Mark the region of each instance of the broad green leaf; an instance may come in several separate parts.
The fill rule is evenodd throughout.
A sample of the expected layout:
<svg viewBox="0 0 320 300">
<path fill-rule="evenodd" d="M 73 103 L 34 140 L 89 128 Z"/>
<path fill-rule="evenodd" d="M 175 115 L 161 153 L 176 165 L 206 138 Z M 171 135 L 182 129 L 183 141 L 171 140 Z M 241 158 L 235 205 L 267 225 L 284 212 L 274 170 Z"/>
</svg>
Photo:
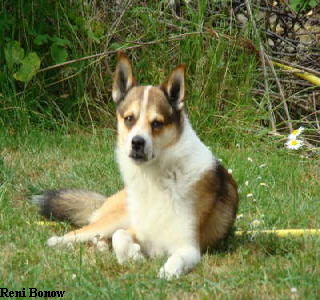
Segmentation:
<svg viewBox="0 0 320 300">
<path fill-rule="evenodd" d="M 300 5 L 301 5 L 302 1 L 300 0 L 291 0 L 290 2 L 290 6 L 295 10 L 297 11 L 298 10 Z"/>
<path fill-rule="evenodd" d="M 88 30 L 87 33 L 89 38 L 91 38 L 91 39 L 99 44 L 100 43 L 100 39 L 96 37 L 92 31 Z"/>
<path fill-rule="evenodd" d="M 110 46 L 110 50 L 118 50 L 122 48 L 123 48 L 124 45 L 116 42 L 112 43 Z"/>
<path fill-rule="evenodd" d="M 22 48 L 21 47 L 19 42 L 17 41 L 10 41 L 6 46 L 4 50 L 5 54 L 5 58 L 8 66 L 11 71 L 12 69 L 14 64 L 20 64 L 24 57 L 24 49 Z"/>
<path fill-rule="evenodd" d="M 319 4 L 318 0 L 291 0 L 289 4 L 295 11 L 306 10 L 311 9 L 315 7 Z"/>
<path fill-rule="evenodd" d="M 38 45 L 39 46 L 47 43 L 50 37 L 48 34 L 39 34 L 39 36 L 38 34 L 34 40 L 34 44 Z"/>
<path fill-rule="evenodd" d="M 25 83 L 29 82 L 32 78 L 37 72 L 39 70 L 41 61 L 37 54 L 35 52 L 31 52 L 21 61 L 22 65 L 18 71 L 13 76 L 15 79 L 21 81 Z"/>
<path fill-rule="evenodd" d="M 15 24 L 15 17 L 7 13 L 3 13 L 1 14 L 0 15 L 0 33 L 4 33 L 5 31 L 6 30 L 12 28 L 12 25 Z"/>
<path fill-rule="evenodd" d="M 65 39 L 57 38 L 59 37 L 55 36 L 51 39 L 54 43 L 54 44 L 58 45 L 62 47 L 65 46 L 69 46 L 69 47 L 71 46 L 71 42 L 69 40 Z"/>
<path fill-rule="evenodd" d="M 310 0 L 309 4 L 311 8 L 315 8 L 319 3 L 319 1 L 317 0 Z"/>
<path fill-rule="evenodd" d="M 98 21 L 91 21 L 86 24 L 87 32 L 88 36 L 93 40 L 98 43 L 100 43 L 100 41 L 104 34 L 104 27 L 102 23 Z"/>
<path fill-rule="evenodd" d="M 67 60 L 68 54 L 66 49 L 58 44 L 54 43 L 51 47 L 51 55 L 53 60 L 56 64 L 65 62 Z"/>
</svg>

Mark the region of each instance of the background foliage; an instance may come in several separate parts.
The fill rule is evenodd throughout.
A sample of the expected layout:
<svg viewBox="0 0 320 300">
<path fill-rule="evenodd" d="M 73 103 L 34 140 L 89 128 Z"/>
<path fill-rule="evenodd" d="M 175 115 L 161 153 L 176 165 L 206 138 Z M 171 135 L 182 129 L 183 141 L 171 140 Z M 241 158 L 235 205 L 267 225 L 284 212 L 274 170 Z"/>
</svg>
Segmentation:
<svg viewBox="0 0 320 300">
<path fill-rule="evenodd" d="M 114 106 L 111 100 L 110 87 L 116 52 L 123 49 L 132 59 L 140 83 L 151 83 L 156 84 L 165 79 L 170 69 L 182 62 L 187 64 L 188 96 L 189 113 L 197 128 L 206 134 L 220 134 L 220 129 L 228 136 L 246 135 L 248 130 L 263 133 L 270 129 L 270 115 L 274 115 L 278 129 L 282 130 L 310 122 L 312 131 L 319 125 L 317 105 L 312 103 L 312 97 L 318 99 L 320 95 L 308 83 L 297 91 L 288 82 L 287 76 L 280 78 L 286 92 L 285 98 L 280 97 L 277 82 L 269 71 L 269 86 L 265 85 L 258 51 L 261 39 L 266 42 L 272 37 L 274 46 L 270 47 L 272 54 L 287 49 L 283 44 L 286 38 L 292 43 L 291 29 L 306 20 L 305 14 L 318 5 L 313 1 L 293 0 L 279 7 L 271 1 L 262 0 L 252 1 L 253 19 L 246 9 L 246 1 L 239 0 L 233 1 L 208 0 L 194 1 L 176 1 L 181 6 L 173 8 L 167 0 L 157 1 L 128 0 L 124 1 L 74 0 L 43 1 L 0 0 L 0 124 L 7 128 L 18 129 L 38 126 L 46 128 L 68 128 L 72 125 L 113 127 Z M 316 57 L 316 46 L 312 45 L 310 57 Z M 304 92 L 310 100 L 301 99 Z M 303 47 L 297 55 L 307 51 Z M 288 103 L 288 111 L 282 105 Z M 273 26 L 276 32 L 269 32 Z M 285 33 L 281 38 L 279 30 Z"/>
<path fill-rule="evenodd" d="M 188 94 L 191 113 L 196 117 L 209 109 L 212 113 L 227 116 L 239 113 L 239 105 L 253 105 L 248 97 L 255 72 L 256 59 L 223 39 L 216 39 L 211 36 L 191 33 L 204 31 L 205 27 L 214 23 L 223 33 L 238 35 L 237 30 L 224 26 L 226 15 L 214 15 L 215 5 L 208 1 L 202 1 L 196 6 L 184 7 L 184 18 L 178 18 L 165 1 L 126 1 L 120 9 L 112 0 L 108 3 L 101 1 L 25 1 L 19 0 L 7 1 L 1 0 L 0 39 L 1 46 L 0 61 L 1 65 L 0 82 L 0 123 L 15 128 L 31 125 L 43 126 L 49 128 L 74 123 L 92 126 L 98 124 L 105 126 L 114 126 L 110 113 L 114 110 L 110 95 L 111 78 L 115 60 L 115 53 L 117 49 L 138 48 L 126 53 L 132 57 L 138 79 L 143 83 L 159 83 L 177 63 L 185 62 L 188 66 Z M 107 55 L 40 72 L 46 67 L 106 51 Z M 224 122 L 224 117 L 216 118 L 208 114 L 205 118 L 197 121 L 200 128 L 205 127 L 215 119 L 214 123 Z M 178 36 L 177 40 L 169 41 L 173 36 Z M 252 112 L 249 108 L 248 115 Z"/>
</svg>

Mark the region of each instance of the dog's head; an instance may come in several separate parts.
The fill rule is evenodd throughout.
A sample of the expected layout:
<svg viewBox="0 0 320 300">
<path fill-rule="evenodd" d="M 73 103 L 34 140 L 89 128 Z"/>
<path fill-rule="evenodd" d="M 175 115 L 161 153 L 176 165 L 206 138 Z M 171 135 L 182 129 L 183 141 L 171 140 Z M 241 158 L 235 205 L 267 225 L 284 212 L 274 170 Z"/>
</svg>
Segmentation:
<svg viewBox="0 0 320 300">
<path fill-rule="evenodd" d="M 135 79 L 130 61 L 123 53 L 119 53 L 118 60 L 114 77 L 112 91 L 112 97 L 117 106 L 118 136 L 118 147 L 135 162 L 140 164 L 146 162 L 154 160 L 177 141 L 181 135 L 183 124 L 183 110 L 185 94 L 185 67 L 183 64 L 176 67 L 166 81 L 162 84 L 158 86 L 144 86 L 138 85 Z"/>
</svg>

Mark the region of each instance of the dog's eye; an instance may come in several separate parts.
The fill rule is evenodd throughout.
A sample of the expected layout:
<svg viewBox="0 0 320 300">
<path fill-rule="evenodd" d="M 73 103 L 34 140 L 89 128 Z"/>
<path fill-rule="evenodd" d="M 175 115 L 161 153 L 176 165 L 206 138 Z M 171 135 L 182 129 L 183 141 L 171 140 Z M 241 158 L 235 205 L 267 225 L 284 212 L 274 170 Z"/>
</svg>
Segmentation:
<svg viewBox="0 0 320 300">
<path fill-rule="evenodd" d="M 134 123 L 134 119 L 133 115 L 128 115 L 130 116 L 126 116 L 124 119 L 126 125 L 128 126 L 132 125 L 133 121 Z"/>
<path fill-rule="evenodd" d="M 160 128 L 164 125 L 163 122 L 162 122 L 155 120 L 151 123 L 151 125 L 152 129 L 156 129 Z"/>
</svg>

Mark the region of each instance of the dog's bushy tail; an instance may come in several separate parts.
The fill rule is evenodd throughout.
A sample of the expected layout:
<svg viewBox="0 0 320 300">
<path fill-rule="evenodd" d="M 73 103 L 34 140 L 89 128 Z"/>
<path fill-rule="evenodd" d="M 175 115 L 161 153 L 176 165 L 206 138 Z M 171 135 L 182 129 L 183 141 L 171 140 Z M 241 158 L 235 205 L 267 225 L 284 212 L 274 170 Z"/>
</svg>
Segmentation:
<svg viewBox="0 0 320 300">
<path fill-rule="evenodd" d="M 97 193 L 88 191 L 73 189 L 64 189 L 62 190 L 49 190 L 40 195 L 36 195 L 32 197 L 32 202 L 38 206 L 41 214 L 49 218 L 53 218 L 57 220 L 65 220 L 70 222 L 75 225 L 79 226 L 88 225 L 90 217 L 95 210 L 101 207 L 104 202 L 106 201 L 107 197 Z"/>
</svg>

